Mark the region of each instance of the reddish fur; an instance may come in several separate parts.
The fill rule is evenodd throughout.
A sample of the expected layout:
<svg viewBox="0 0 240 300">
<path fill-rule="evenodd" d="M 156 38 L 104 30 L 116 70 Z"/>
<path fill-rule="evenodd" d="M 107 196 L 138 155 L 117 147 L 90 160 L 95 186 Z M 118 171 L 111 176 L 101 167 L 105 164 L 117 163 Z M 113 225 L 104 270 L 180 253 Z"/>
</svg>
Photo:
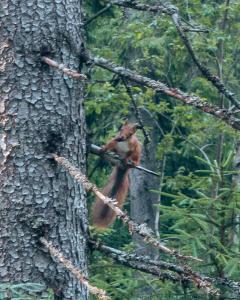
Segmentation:
<svg viewBox="0 0 240 300">
<path fill-rule="evenodd" d="M 126 123 L 122 127 L 118 135 L 103 147 L 103 152 L 109 151 L 113 151 L 120 155 L 126 162 L 130 160 L 132 162 L 136 165 L 140 164 L 141 147 L 139 142 L 135 134 L 136 130 L 137 130 L 136 126 Z M 114 169 L 109 179 L 107 184 L 102 191 L 104 195 L 117 200 L 117 204 L 120 209 L 122 207 L 128 192 L 129 184 L 128 176 L 129 170 L 128 168 L 123 168 L 118 166 L 114 168 Z M 116 215 L 112 210 L 99 199 L 97 198 L 93 206 L 93 224 L 97 227 L 105 228 L 114 222 Z M 123 150 L 119 150 L 118 145 L 122 142 L 127 143 L 128 151 L 126 152 L 121 151 Z"/>
</svg>

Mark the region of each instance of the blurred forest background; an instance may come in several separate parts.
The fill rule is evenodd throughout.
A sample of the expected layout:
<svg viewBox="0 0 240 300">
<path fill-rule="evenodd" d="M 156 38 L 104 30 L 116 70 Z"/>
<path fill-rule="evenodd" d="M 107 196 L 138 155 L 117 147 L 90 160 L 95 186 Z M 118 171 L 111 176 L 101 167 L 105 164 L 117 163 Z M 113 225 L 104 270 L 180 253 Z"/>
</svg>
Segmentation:
<svg viewBox="0 0 240 300">
<path fill-rule="evenodd" d="M 44 88 L 49 85 L 49 91 L 55 91 L 55 83 L 63 88 L 61 96 L 51 95 L 43 100 L 67 104 L 61 113 L 66 119 L 61 119 L 56 113 L 47 115 L 34 101 L 35 116 L 43 119 L 47 126 L 49 119 L 58 130 L 48 137 L 44 133 L 35 138 L 35 124 L 41 127 L 39 122 L 34 123 L 32 134 L 33 152 L 28 156 L 36 163 L 36 150 L 47 139 L 49 147 L 41 155 L 42 162 L 54 172 L 48 176 L 43 171 L 38 178 L 33 172 L 30 178 L 39 182 L 45 177 L 61 187 L 56 194 L 52 194 L 52 187 L 44 193 L 48 206 L 41 206 L 34 197 L 29 196 L 33 219 L 39 219 L 39 207 L 44 221 L 35 227 L 31 224 L 26 226 L 28 235 L 14 235 L 9 231 L 5 236 L 18 242 L 19 249 L 10 245 L 0 258 L 0 267 L 6 268 L 2 276 L 8 278 L 0 284 L 0 299 L 61 299 L 60 289 L 69 288 L 68 300 L 74 295 L 87 299 L 89 290 L 99 293 L 95 286 L 104 290 L 113 300 L 158 299 L 170 300 L 211 299 L 240 299 L 240 133 L 240 106 L 236 99 L 240 99 L 239 85 L 240 63 L 240 0 L 173 0 L 162 5 L 159 1 L 85 0 L 82 4 L 84 8 L 84 22 L 74 23 L 70 17 L 81 18 L 82 10 L 79 2 L 67 1 L 68 5 L 64 6 L 65 1 L 54 1 L 53 6 L 57 3 L 59 11 L 45 13 L 45 8 L 51 9 L 48 1 L 30 1 L 28 7 L 21 6 L 23 17 L 28 12 L 31 27 L 19 25 L 19 32 L 28 37 L 26 45 L 24 37 L 20 42 L 24 50 L 18 51 L 19 57 L 25 61 L 26 47 L 32 43 L 36 46 L 46 36 L 55 43 L 59 35 L 64 44 L 55 52 L 44 47 L 41 51 L 31 51 L 34 74 L 23 71 L 19 77 L 37 79 L 39 86 L 33 85 L 34 91 L 40 89 L 39 101 Z M 169 255 L 161 252 L 142 242 L 136 234 L 131 235 L 119 219 L 114 225 L 104 230 L 98 230 L 91 225 L 91 209 L 95 196 L 87 195 L 89 212 L 90 238 L 89 242 L 84 186 L 80 184 L 81 192 L 72 195 L 72 189 L 77 183 L 68 177 L 69 168 L 55 165 L 50 159 L 58 157 L 58 152 L 85 172 L 85 121 L 81 103 L 84 84 L 84 106 L 87 125 L 87 177 L 99 187 L 104 187 L 113 167 L 101 157 L 91 154 L 90 144 L 103 145 L 115 136 L 124 120 L 137 121 L 144 125 L 136 132 L 143 148 L 141 166 L 156 172 L 158 177 L 135 169 L 131 170 L 129 195 L 123 209 L 138 223 L 146 223 L 166 247 L 177 250 Z M 157 270 L 168 276 L 166 280 L 124 265 L 123 261 L 119 264 L 103 251 L 97 250 L 97 242 L 128 253 L 146 256 L 158 262 L 178 263 L 165 271 L 157 266 Z M 164 89 L 150 88 L 151 84 L 137 82 L 117 70 L 109 61 L 152 79 L 152 86 L 158 81 L 164 83 L 173 96 L 168 96 Z M 25 262 L 32 248 L 40 259 L 18 268 L 21 280 L 11 280 L 15 275 L 13 271 L 9 278 L 6 267 L 14 269 L 13 259 Z M 45 29 L 51 28 L 53 35 L 38 34 L 40 23 L 35 23 L 29 8 L 35 7 L 35 15 L 44 10 Z M 45 234 L 60 252 L 55 255 L 47 248 L 51 255 L 42 252 L 39 243 Z M 5 1 L 5 7 L 15 7 L 8 24 L 8 10 L 3 14 L 6 24 L 15 25 L 16 1 Z M 12 203 L 11 209 L 3 206 L 1 211 L 6 220 L 15 209 L 15 202 L 3 191 L 6 203 Z M 69 262 L 62 263 L 67 270 L 62 271 L 58 263 L 65 254 L 79 269 L 78 277 L 69 267 Z M 136 5 L 141 8 L 141 4 L 166 6 L 167 13 L 153 12 L 146 8 L 133 9 Z M 87 76 L 79 85 L 71 85 L 65 76 L 75 77 L 79 70 Z M 201 258 L 202 262 L 186 262 L 174 260 L 179 254 Z M 13 60 L 9 64 L 12 78 L 22 65 Z M 22 223 L 14 219 L 4 223 L 18 229 Z M 53 289 L 50 280 L 55 281 L 57 273 L 62 284 Z M 57 60 L 47 66 L 42 65 L 48 56 Z M 20 202 L 19 210 L 29 219 L 24 210 L 27 206 L 16 197 Z M 15 163 L 14 156 L 5 162 L 13 163 L 15 169 L 24 165 Z M 52 232 L 34 230 L 44 227 L 40 224 L 48 225 Z M 210 282 L 219 290 L 219 296 L 213 295 Z M 63 21 L 62 25 L 64 35 L 58 34 L 59 20 Z M 28 142 L 28 129 L 24 128 L 23 142 Z M 23 281 L 20 272 L 26 269 L 30 271 Z M 53 199 L 62 210 L 60 215 L 52 203 Z M 71 41 L 77 37 L 82 37 L 82 31 L 85 35 L 85 44 L 81 40 Z M 4 99 L 13 103 L 19 99 L 15 96 Z M 77 73 L 62 66 L 72 67 L 79 66 Z M 13 89 L 22 91 L 22 85 L 16 86 L 11 81 Z M 9 259 L 7 267 L 3 264 L 4 253 Z M 56 73 L 48 66 L 53 66 L 63 72 Z M 89 275 L 87 268 L 86 252 L 89 256 Z M 7 182 L 9 176 L 6 171 L 2 180 Z M 72 36 L 67 36 L 71 27 L 75 29 Z M 22 246 L 27 240 L 28 245 L 27 252 Z M 6 71 L 4 85 L 9 85 Z M 66 206 L 69 202 L 73 205 L 66 211 Z M 32 186 L 25 179 L 28 190 Z M 30 57 L 26 57 L 25 69 Z M 22 132 L 20 122 L 17 131 Z M 39 198 L 42 190 L 37 188 Z M 25 199 L 24 189 L 20 195 Z M 89 289 L 88 278 L 93 287 Z M 97 299 L 92 294 L 88 299 Z M 69 228 L 62 225 L 69 222 Z M 203 276 L 212 277 L 209 281 Z M 42 279 L 46 272 L 48 277 Z M 72 274 L 78 278 L 73 280 Z"/>
<path fill-rule="evenodd" d="M 240 274 L 239 239 L 240 205 L 239 182 L 240 143 L 239 134 L 227 125 L 215 118 L 149 88 L 133 85 L 131 91 L 138 108 L 144 107 L 158 128 L 158 133 L 154 136 L 157 146 L 152 156 L 155 157 L 155 171 L 162 175 L 162 180 L 159 190 L 148 190 L 149 194 L 158 193 L 160 202 L 153 208 L 160 212 L 159 225 L 159 233 L 161 240 L 169 246 L 185 253 L 204 258 L 204 263 L 198 265 L 198 271 L 209 276 L 239 280 Z M 104 57 L 120 65 L 136 71 L 140 74 L 165 83 L 170 87 L 176 87 L 188 93 L 192 93 L 220 107 L 229 109 L 232 105 L 201 73 L 189 55 L 170 17 L 165 15 L 139 11 L 112 5 L 108 5 L 108 1 L 86 1 L 86 21 L 103 9 L 103 13 L 86 25 L 87 48 L 96 56 Z M 216 1 L 183 0 L 171 2 L 178 7 L 185 26 L 191 30 L 187 33 L 197 58 L 207 67 L 239 98 L 239 57 L 240 53 L 239 40 L 240 21 L 239 17 L 240 5 L 239 1 L 214 0 Z M 124 118 L 134 115 L 135 111 L 131 98 L 121 78 L 101 68 L 90 67 L 88 71 L 91 81 L 86 90 L 85 107 L 90 141 L 95 144 L 102 145 L 115 135 Z M 118 265 L 95 250 L 91 258 L 90 276 L 93 283 L 103 288 L 115 299 L 207 299 L 208 297 L 192 287 L 187 288 L 167 281 L 163 282 L 149 275 Z M 100 233 L 93 230 L 92 234 L 112 247 L 127 250 L 134 250 L 136 246 L 125 228 L 117 221 L 112 228 Z M 109 164 L 90 154 L 88 158 L 88 175 L 99 186 L 103 187 L 111 168 Z M 222 299 L 239 299 L 222 289 L 221 294 Z M 140 129 L 138 136 L 144 146 L 144 136 Z M 147 4 L 157 4 L 158 1 L 148 1 Z M 151 134 L 152 128 L 146 126 L 146 130 Z M 128 201 L 123 209 L 129 209 Z"/>
</svg>

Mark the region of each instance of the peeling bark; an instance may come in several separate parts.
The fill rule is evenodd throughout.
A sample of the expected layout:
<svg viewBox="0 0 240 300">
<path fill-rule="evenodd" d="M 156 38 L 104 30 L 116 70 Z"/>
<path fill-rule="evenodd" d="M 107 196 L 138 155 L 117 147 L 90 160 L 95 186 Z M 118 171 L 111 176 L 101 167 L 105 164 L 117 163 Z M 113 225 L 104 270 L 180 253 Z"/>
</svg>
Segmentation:
<svg viewBox="0 0 240 300">
<path fill-rule="evenodd" d="M 62 249 L 64 254 L 87 276 L 86 253 L 87 218 L 85 195 L 83 188 L 74 182 L 53 160 L 48 158 L 48 153 L 57 152 L 72 160 L 85 171 L 85 127 L 82 103 L 83 95 L 83 84 L 40 62 L 42 55 L 47 55 L 74 70 L 79 70 L 79 59 L 67 37 L 71 35 L 71 39 L 79 42 L 73 47 L 80 49 L 83 38 L 80 30 L 81 14 L 81 0 L 64 0 L 60 1 L 36 0 L 28 1 L 2 0 L 0 12 L 1 23 L 0 30 L 0 157 L 0 282 L 16 283 L 33 282 L 45 283 L 49 287 L 53 288 L 60 299 L 87 299 L 87 291 L 63 268 L 58 265 L 43 248 L 38 241 L 43 234 L 55 245 Z"/>
</svg>

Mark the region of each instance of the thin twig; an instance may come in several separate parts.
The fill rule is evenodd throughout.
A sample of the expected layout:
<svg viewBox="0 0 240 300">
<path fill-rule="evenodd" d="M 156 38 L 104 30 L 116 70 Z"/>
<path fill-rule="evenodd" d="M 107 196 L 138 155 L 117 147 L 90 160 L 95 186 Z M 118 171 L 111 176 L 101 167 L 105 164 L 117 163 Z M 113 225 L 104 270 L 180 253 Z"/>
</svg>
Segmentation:
<svg viewBox="0 0 240 300">
<path fill-rule="evenodd" d="M 62 64 L 60 64 L 57 62 L 47 57 L 43 56 L 41 58 L 42 61 L 50 66 L 58 69 L 59 70 L 60 70 L 67 75 L 75 79 L 81 80 L 85 80 L 88 78 L 83 74 L 81 74 L 74 70 L 72 70 L 66 67 Z"/>
<path fill-rule="evenodd" d="M 91 153 L 102 157 L 110 162 L 111 164 L 116 165 L 122 165 L 126 167 L 133 168 L 140 170 L 158 177 L 160 177 L 160 175 L 159 174 L 155 172 L 145 168 L 141 166 L 137 166 L 130 162 L 127 163 L 117 155 L 116 154 L 104 153 L 101 150 L 102 148 L 96 145 L 92 144 L 89 147 L 89 149 Z"/>
<path fill-rule="evenodd" d="M 94 20 L 97 18 L 110 8 L 112 5 L 110 2 L 109 4 L 108 4 L 102 9 L 93 16 L 90 18 L 85 22 L 84 22 L 83 26 L 87 26 L 89 24 Z"/>
<path fill-rule="evenodd" d="M 47 241 L 44 237 L 40 238 L 41 243 L 46 247 L 51 254 L 53 256 L 58 259 L 61 264 L 75 277 L 79 280 L 79 282 L 86 286 L 89 291 L 89 292 L 98 297 L 98 299 L 105 300 L 109 300 L 112 299 L 108 296 L 107 296 L 105 291 L 96 287 L 91 285 L 87 279 L 83 276 L 79 269 L 74 266 L 70 260 L 66 259 L 62 253 L 56 248 L 52 245 L 52 243 Z"/>
<path fill-rule="evenodd" d="M 57 156 L 56 154 L 53 154 L 53 157 L 57 163 L 64 167 L 69 173 L 77 182 L 81 183 L 86 190 L 92 192 L 101 200 L 112 209 L 115 213 L 124 223 L 128 225 L 129 233 L 136 233 L 143 237 L 146 242 L 154 246 L 163 252 L 170 255 L 182 260 L 192 260 L 202 262 L 203 260 L 192 256 L 188 256 L 180 254 L 175 250 L 173 250 L 165 246 L 153 236 L 151 229 L 146 226 L 146 224 L 138 224 L 132 220 L 131 220 L 129 216 L 120 209 L 116 204 L 116 200 L 103 195 L 97 187 L 89 181 L 87 177 L 81 173 L 81 171 L 72 165 L 66 158 Z"/>
<path fill-rule="evenodd" d="M 185 30 L 180 17 L 178 8 L 174 6 L 169 4 L 153 5 L 143 4 L 137 1 L 121 0 L 114 0 L 110 2 L 115 5 L 126 7 L 142 11 L 147 11 L 157 13 L 165 13 L 171 17 L 181 39 L 191 57 L 196 65 L 202 73 L 205 78 L 209 81 L 217 88 L 219 92 L 225 95 L 231 102 L 233 104 L 238 108 L 240 108 L 240 104 L 238 100 L 234 97 L 234 93 L 228 90 L 223 83 L 220 78 L 212 74 L 211 74 L 210 70 L 203 65 L 196 56 L 189 40 L 185 33 Z"/>
<path fill-rule="evenodd" d="M 137 106 L 136 102 L 132 93 L 131 87 L 130 87 L 125 79 L 126 78 L 122 78 L 123 83 L 130 98 L 133 105 L 133 106 L 135 113 L 136 118 L 139 123 L 140 126 L 144 136 L 145 140 L 144 139 L 145 144 L 149 144 L 151 140 L 149 135 L 144 126 L 139 110 Z"/>
</svg>

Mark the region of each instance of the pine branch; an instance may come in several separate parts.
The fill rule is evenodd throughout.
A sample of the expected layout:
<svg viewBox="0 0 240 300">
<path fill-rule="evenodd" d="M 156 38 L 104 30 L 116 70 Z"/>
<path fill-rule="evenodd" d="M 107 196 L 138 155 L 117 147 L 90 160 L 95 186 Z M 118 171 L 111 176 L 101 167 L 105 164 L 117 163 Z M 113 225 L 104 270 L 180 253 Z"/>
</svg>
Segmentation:
<svg viewBox="0 0 240 300">
<path fill-rule="evenodd" d="M 129 162 L 126 164 L 124 160 L 119 157 L 118 155 L 114 154 L 114 156 L 109 153 L 104 153 L 100 150 L 103 148 L 96 146 L 98 145 L 91 144 L 89 147 L 89 149 L 91 153 L 102 157 L 114 165 L 120 165 L 131 168 L 135 168 L 141 171 L 151 174 L 155 176 L 160 177 L 160 175 L 159 174 L 145 168 L 141 166 L 137 166 L 130 162 Z"/>
<path fill-rule="evenodd" d="M 128 253 L 102 244 L 94 240 L 89 240 L 90 245 L 95 249 L 100 251 L 109 257 L 121 264 L 153 275 L 158 276 L 161 280 L 166 279 L 172 281 L 178 281 L 186 283 L 186 284 L 193 283 L 199 288 L 198 281 L 208 284 L 215 284 L 219 286 L 224 286 L 229 288 L 236 294 L 240 294 L 240 282 L 233 281 L 226 278 L 215 278 L 202 275 L 196 272 L 191 272 L 183 266 L 178 265 L 160 260 L 153 260 L 147 256 L 140 256 L 134 253 Z M 161 270 L 167 270 L 175 273 L 179 276 L 169 277 Z"/>
<path fill-rule="evenodd" d="M 74 79 L 82 80 L 86 80 L 88 78 L 83 74 L 81 74 L 74 70 L 72 70 L 68 68 L 62 64 L 60 64 L 57 62 L 47 57 L 43 56 L 41 58 L 42 61 L 50 66 L 58 69 L 59 70 L 60 70 L 67 75 L 73 78 Z"/>
<path fill-rule="evenodd" d="M 105 12 L 109 9 L 111 9 L 109 8 L 113 5 L 110 3 L 108 4 L 102 9 L 93 16 L 90 18 L 85 22 L 84 22 L 83 26 L 86 26 L 96 19 Z"/>
<path fill-rule="evenodd" d="M 130 86 L 126 80 L 124 79 L 126 78 L 122 78 L 123 83 L 129 96 L 132 103 L 136 118 L 140 126 L 144 136 L 144 143 L 146 144 L 150 143 L 151 140 L 149 135 L 145 128 L 142 120 L 141 115 L 137 106 L 137 104 L 136 102 Z"/>
<path fill-rule="evenodd" d="M 146 224 L 138 224 L 132 220 L 131 220 L 129 216 L 120 209 L 116 204 L 116 199 L 112 199 L 102 194 L 96 185 L 92 184 L 85 175 L 82 174 L 80 170 L 73 166 L 66 158 L 57 156 L 58 155 L 54 154 L 53 155 L 54 160 L 60 165 L 78 182 L 83 185 L 83 186 L 87 191 L 92 192 L 105 204 L 109 206 L 115 213 L 124 223 L 128 225 L 128 229 L 131 234 L 136 233 L 140 235 L 144 240 L 146 242 L 152 245 L 157 248 L 162 252 L 181 260 L 192 260 L 202 262 L 202 260 L 196 257 L 183 255 L 174 250 L 171 249 L 162 244 L 152 233 L 151 229 L 146 226 Z"/>
<path fill-rule="evenodd" d="M 79 269 L 74 266 L 70 260 L 66 259 L 60 251 L 52 245 L 52 243 L 47 241 L 44 237 L 40 238 L 41 243 L 47 248 L 51 255 L 58 259 L 61 264 L 76 278 L 78 279 L 80 283 L 84 285 L 89 291 L 91 293 L 97 297 L 102 300 L 110 300 L 110 297 L 107 296 L 105 291 L 96 287 L 91 285 L 87 279 L 83 276 Z"/>
<path fill-rule="evenodd" d="M 239 108 L 240 108 L 240 104 L 238 100 L 234 97 L 234 93 L 228 90 L 223 83 L 220 78 L 212 74 L 211 74 L 210 70 L 203 65 L 196 56 L 194 51 L 188 38 L 185 33 L 185 28 L 182 24 L 181 19 L 179 15 L 178 8 L 172 5 L 166 4 L 152 6 L 150 5 L 140 3 L 137 1 L 114 0 L 110 2 L 115 5 L 126 7 L 142 11 L 147 11 L 157 13 L 165 13 L 171 17 L 181 39 L 192 59 L 201 72 L 203 76 L 217 88 L 219 92 L 229 99 L 232 104 Z"/>
<path fill-rule="evenodd" d="M 186 267 L 182 267 L 174 264 L 165 262 L 161 260 L 156 261 L 146 256 L 140 256 L 136 254 L 132 253 L 131 254 L 102 244 L 91 239 L 89 242 L 91 246 L 95 249 L 100 251 L 108 257 L 113 259 L 119 263 L 131 268 L 156 276 L 161 280 L 169 280 L 169 281 L 187 284 L 193 283 L 196 287 L 205 290 L 206 293 L 215 295 L 219 292 L 212 285 L 212 283 L 209 279 L 202 276 L 196 272 L 194 272 Z M 169 272 L 163 272 L 163 270 L 171 271 Z M 177 273 L 173 276 L 172 272 Z"/>
<path fill-rule="evenodd" d="M 111 62 L 104 58 L 98 57 L 94 57 L 90 55 L 85 52 L 82 57 L 87 63 L 95 65 L 114 73 L 119 75 L 142 86 L 146 86 L 156 91 L 172 97 L 177 99 L 181 101 L 185 104 L 196 108 L 204 112 L 214 116 L 223 121 L 235 129 L 240 130 L 240 124 L 239 119 L 235 118 L 234 114 L 231 110 L 223 109 L 215 105 L 209 103 L 197 96 L 187 94 L 178 89 L 174 88 L 170 88 L 165 84 L 159 81 L 153 80 L 147 77 L 139 75 L 138 73 L 129 69 L 119 66 L 112 62 Z"/>
</svg>

